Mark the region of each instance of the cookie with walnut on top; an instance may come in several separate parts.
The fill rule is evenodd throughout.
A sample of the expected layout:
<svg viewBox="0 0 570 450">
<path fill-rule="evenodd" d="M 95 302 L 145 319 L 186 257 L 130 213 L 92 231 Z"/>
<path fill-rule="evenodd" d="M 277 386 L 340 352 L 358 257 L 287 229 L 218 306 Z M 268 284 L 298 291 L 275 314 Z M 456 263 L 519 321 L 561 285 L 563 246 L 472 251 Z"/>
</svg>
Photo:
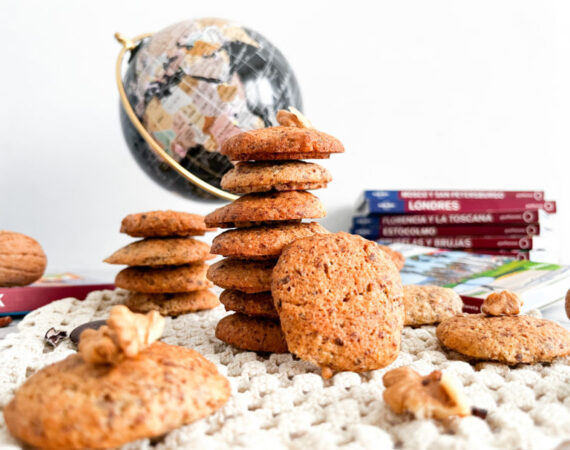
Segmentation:
<svg viewBox="0 0 570 450">
<path fill-rule="evenodd" d="M 509 291 L 490 294 L 485 300 L 482 307 L 483 314 L 460 314 L 447 319 L 441 322 L 436 329 L 436 335 L 444 347 L 448 348 L 473 359 L 496 361 L 511 365 L 522 363 L 529 364 L 543 362 L 550 362 L 556 358 L 570 355 L 570 332 L 555 322 L 526 315 L 518 315 L 522 304 L 517 295 Z"/>
</svg>

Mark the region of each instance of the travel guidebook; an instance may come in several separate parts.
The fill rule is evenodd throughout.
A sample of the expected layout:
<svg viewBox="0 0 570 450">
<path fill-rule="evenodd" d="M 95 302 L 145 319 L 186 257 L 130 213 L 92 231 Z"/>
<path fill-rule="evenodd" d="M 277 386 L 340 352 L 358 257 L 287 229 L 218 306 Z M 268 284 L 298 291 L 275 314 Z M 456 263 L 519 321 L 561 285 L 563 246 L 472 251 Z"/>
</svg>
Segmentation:
<svg viewBox="0 0 570 450">
<path fill-rule="evenodd" d="M 110 289 L 114 289 L 114 285 L 72 273 L 61 273 L 45 275 L 39 280 L 31 285 L 20 287 L 0 287 L 0 316 L 9 315 L 22 315 L 56 300 L 71 297 L 77 298 L 83 300 L 89 292 L 96 290 Z"/>
<path fill-rule="evenodd" d="M 500 256 L 486 255 L 457 251 L 438 249 L 406 244 L 393 244 L 389 246 L 405 255 L 407 262 L 401 272 L 402 284 L 436 285 L 451 288 L 463 298 L 465 312 L 478 313 L 482 303 L 489 293 L 507 290 L 515 292 L 524 301 L 523 312 L 544 307 L 564 297 L 570 285 L 570 266 L 517 260 Z"/>
<path fill-rule="evenodd" d="M 556 213 L 556 201 L 544 201 L 544 193 L 540 191 L 404 191 L 384 191 L 380 190 L 372 191 L 364 191 L 358 202 L 357 210 L 360 215 L 372 214 L 431 213 L 463 213 L 520 211 L 533 210 L 543 210 L 549 213 Z"/>
</svg>

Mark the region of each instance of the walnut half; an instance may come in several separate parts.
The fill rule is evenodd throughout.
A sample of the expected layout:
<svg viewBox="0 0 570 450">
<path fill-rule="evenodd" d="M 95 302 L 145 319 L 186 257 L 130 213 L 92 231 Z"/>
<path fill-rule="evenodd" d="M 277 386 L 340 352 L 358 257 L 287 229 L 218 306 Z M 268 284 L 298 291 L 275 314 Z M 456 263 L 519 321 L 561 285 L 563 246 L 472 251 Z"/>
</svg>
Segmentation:
<svg viewBox="0 0 570 450">
<path fill-rule="evenodd" d="M 494 292 L 488 295 L 484 301 L 481 309 L 484 314 L 495 316 L 510 315 L 516 315 L 520 313 L 520 309 L 523 304 L 522 300 L 514 293 L 508 290 L 504 290 L 500 292 Z"/>
<path fill-rule="evenodd" d="M 427 376 L 423 377 L 414 370 L 408 367 L 401 367 L 387 372 L 382 379 L 386 388 L 382 397 L 394 412 L 400 414 L 409 412 L 418 418 L 428 418 L 445 419 L 452 416 L 466 416 L 471 414 L 471 408 L 467 397 L 461 392 L 459 382 L 451 375 L 438 371 L 434 371 Z"/>
<path fill-rule="evenodd" d="M 295 107 L 289 106 L 288 110 L 279 110 L 276 115 L 277 122 L 282 126 L 288 127 L 307 128 L 313 128 L 311 122 L 299 111 Z"/>
<path fill-rule="evenodd" d="M 112 308 L 107 324 L 97 330 L 87 329 L 81 334 L 79 342 L 79 353 L 86 362 L 93 364 L 117 364 L 126 358 L 133 358 L 141 351 L 157 340 L 162 334 L 165 322 L 163 317 L 155 310 L 145 315 L 133 313 L 125 306 L 119 305 Z"/>
</svg>

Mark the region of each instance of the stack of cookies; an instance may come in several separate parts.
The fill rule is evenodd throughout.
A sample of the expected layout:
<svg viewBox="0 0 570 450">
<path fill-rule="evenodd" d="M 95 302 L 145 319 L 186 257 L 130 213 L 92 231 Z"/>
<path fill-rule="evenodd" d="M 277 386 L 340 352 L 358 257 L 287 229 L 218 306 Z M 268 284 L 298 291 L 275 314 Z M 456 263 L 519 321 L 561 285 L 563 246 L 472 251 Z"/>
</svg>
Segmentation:
<svg viewBox="0 0 570 450">
<path fill-rule="evenodd" d="M 132 311 L 142 313 L 156 311 L 165 316 L 175 316 L 200 310 L 211 309 L 219 305 L 218 297 L 208 289 L 213 286 L 206 278 L 207 265 L 205 260 L 210 258 L 210 246 L 191 237 L 205 234 L 208 230 L 201 215 L 172 211 L 152 211 L 129 215 L 123 219 L 120 231 L 134 237 L 143 238 L 120 249 L 104 261 L 108 263 L 125 265 L 129 266 L 118 273 L 115 280 L 115 286 L 130 290 L 126 304 Z"/>
<path fill-rule="evenodd" d="M 326 212 L 319 199 L 306 190 L 325 188 L 331 180 L 330 174 L 323 166 L 299 160 L 328 158 L 332 153 L 342 153 L 344 149 L 340 141 L 325 133 L 315 130 L 299 111 L 279 111 L 277 118 L 279 126 L 245 132 L 232 137 L 223 143 L 221 153 L 238 163 L 222 178 L 222 189 L 242 195 L 238 200 L 211 213 L 205 219 L 207 227 L 236 228 L 225 232 L 214 238 L 211 253 L 227 257 L 209 268 L 207 278 L 226 290 L 219 296 L 226 309 L 235 313 L 223 318 L 217 325 L 216 336 L 222 341 L 244 350 L 281 353 L 288 351 L 271 293 L 272 271 L 284 247 L 297 239 L 328 232 L 316 222 L 301 222 L 305 219 L 323 218 Z"/>
</svg>

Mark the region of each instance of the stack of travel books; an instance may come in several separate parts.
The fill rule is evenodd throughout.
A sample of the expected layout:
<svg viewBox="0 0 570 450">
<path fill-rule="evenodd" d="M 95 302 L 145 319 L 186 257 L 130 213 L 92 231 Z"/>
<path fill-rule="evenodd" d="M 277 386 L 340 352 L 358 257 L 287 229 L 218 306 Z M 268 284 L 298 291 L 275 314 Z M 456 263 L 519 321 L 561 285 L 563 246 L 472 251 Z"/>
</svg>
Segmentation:
<svg viewBox="0 0 570 450">
<path fill-rule="evenodd" d="M 459 250 L 484 254 L 501 255 L 517 259 L 542 261 L 557 260 L 556 245 L 552 245 L 553 217 L 556 212 L 556 202 L 544 200 L 544 191 L 498 191 L 484 190 L 478 191 L 456 190 L 370 190 L 364 192 L 359 201 L 356 214 L 353 218 L 351 232 L 384 243 L 400 243 Z"/>
</svg>

